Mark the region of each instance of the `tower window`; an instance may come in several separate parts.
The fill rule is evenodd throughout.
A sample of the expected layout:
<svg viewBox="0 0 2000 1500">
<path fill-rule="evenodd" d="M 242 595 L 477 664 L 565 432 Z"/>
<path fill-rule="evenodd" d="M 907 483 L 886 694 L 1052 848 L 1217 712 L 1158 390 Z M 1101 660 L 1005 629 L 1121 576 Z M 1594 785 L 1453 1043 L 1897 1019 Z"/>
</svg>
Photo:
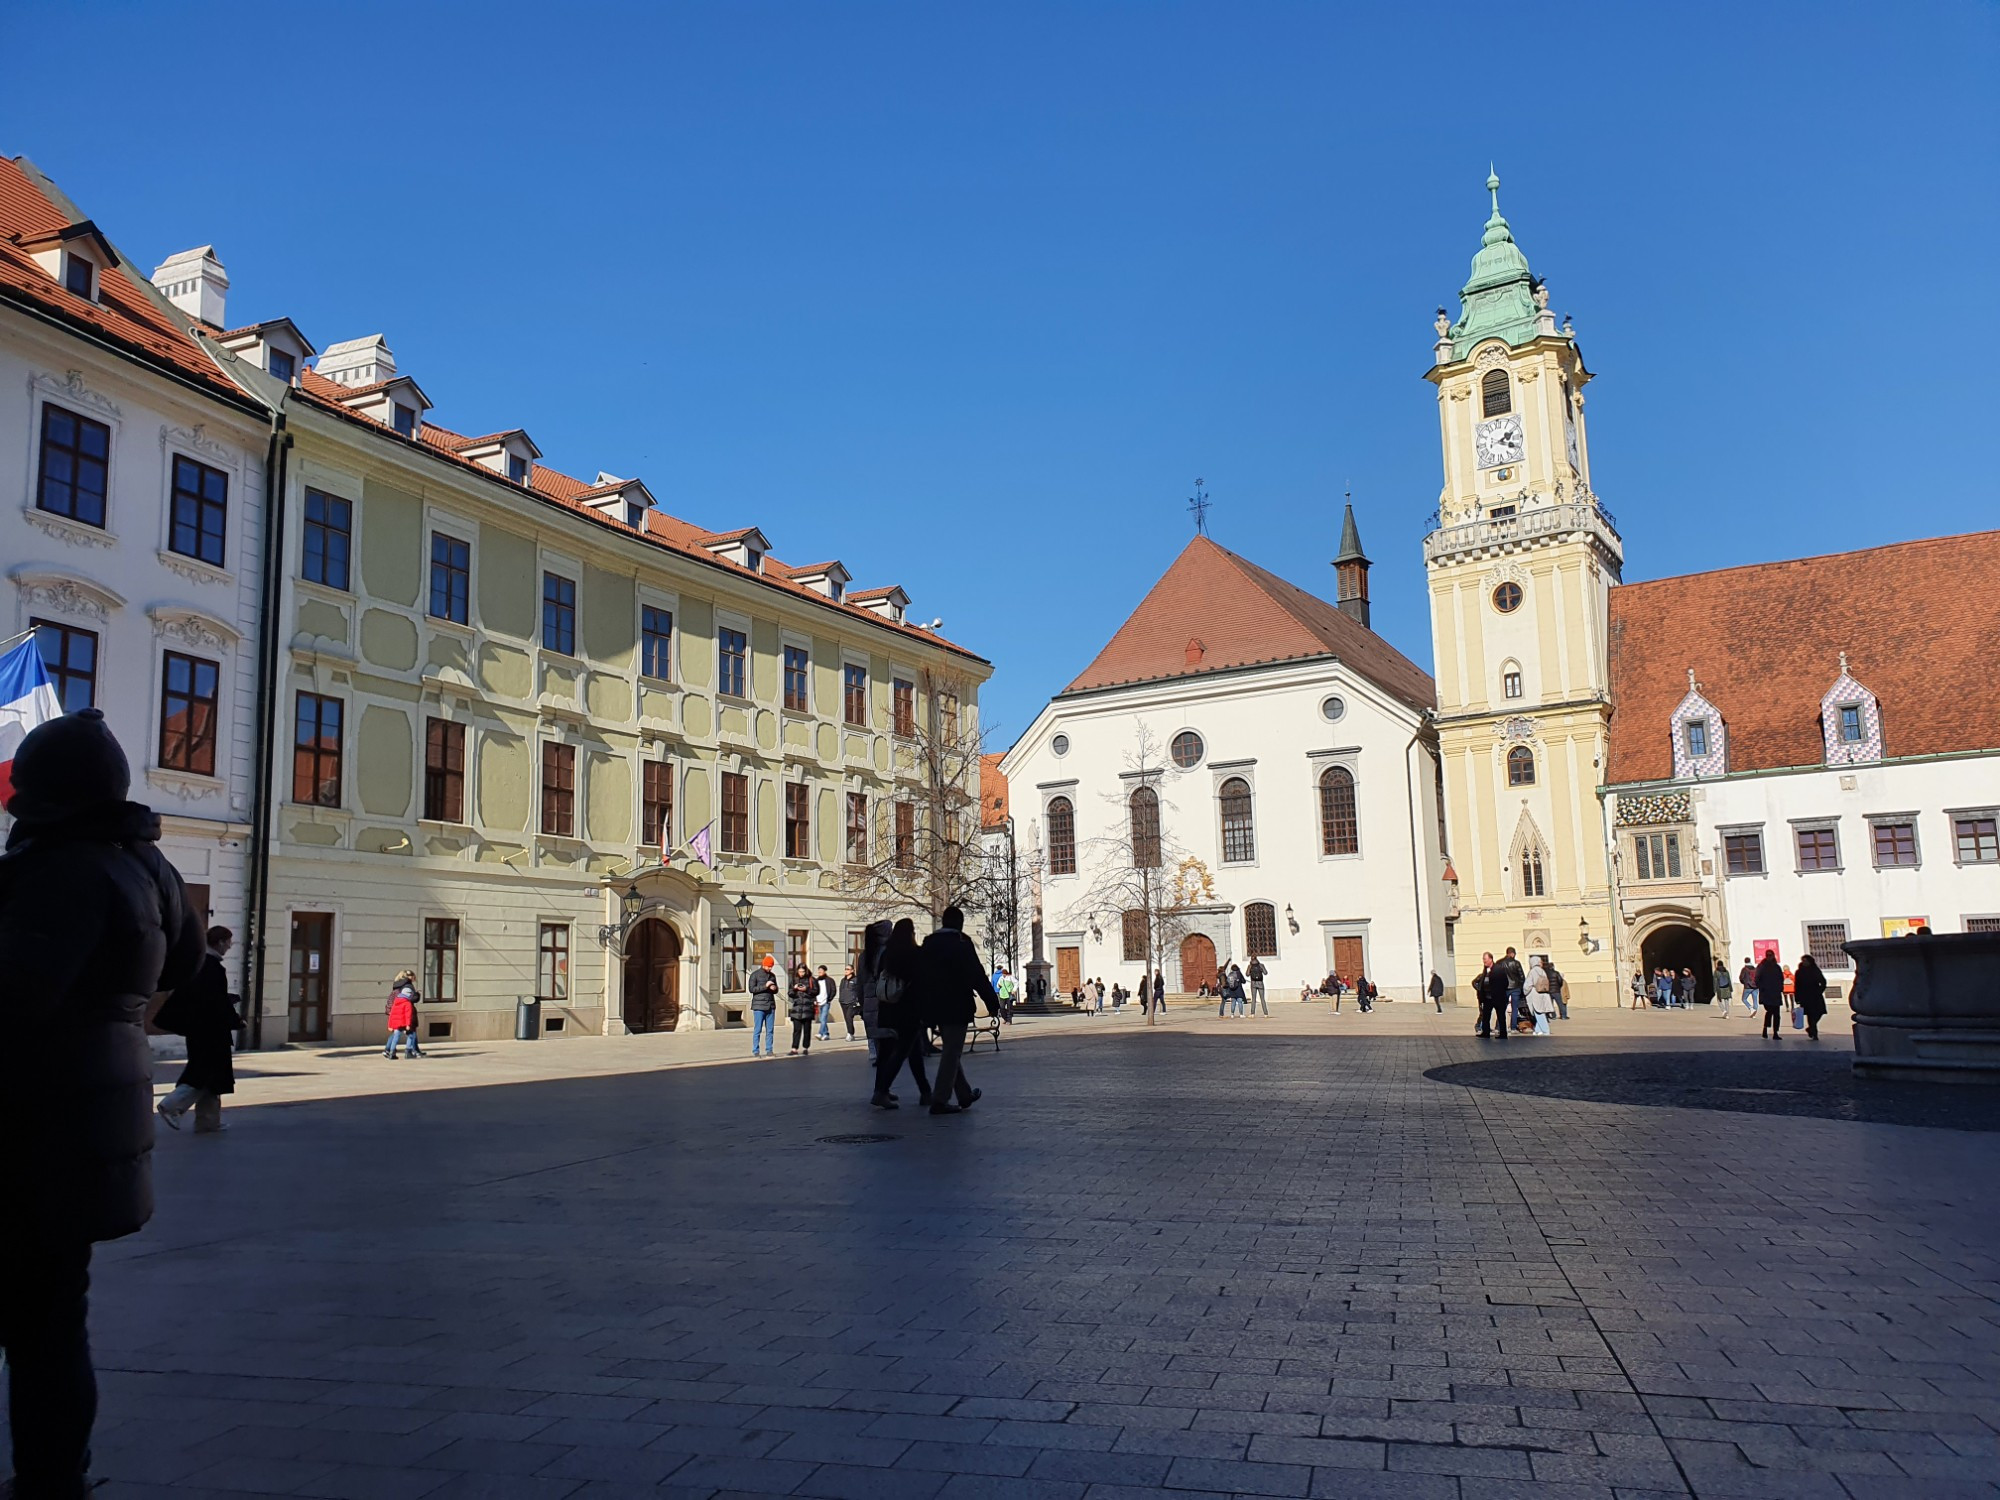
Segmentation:
<svg viewBox="0 0 2000 1500">
<path fill-rule="evenodd" d="M 1522 880 L 1521 895 L 1525 897 L 1540 897 L 1546 895 L 1546 884 L 1542 852 L 1538 845 L 1529 845 L 1523 851 L 1521 863 L 1521 874 Z"/>
<path fill-rule="evenodd" d="M 1495 588 L 1491 596 L 1494 607 L 1501 613 L 1511 613 L 1519 608 L 1523 600 L 1523 591 L 1517 583 L 1509 581 L 1502 583 Z"/>
<path fill-rule="evenodd" d="M 1846 704 L 1839 707 L 1840 738 L 1847 743 L 1860 743 L 1864 737 L 1862 713 L 1860 704 Z"/>
<path fill-rule="evenodd" d="M 1704 720 L 1691 720 L 1684 725 L 1687 753 L 1690 759 L 1699 759 L 1708 755 L 1708 722 Z"/>
<path fill-rule="evenodd" d="M 1516 746 L 1508 751 L 1506 761 L 1509 786 L 1532 786 L 1536 781 L 1536 768 L 1533 752 L 1527 746 Z"/>
<path fill-rule="evenodd" d="M 1520 670 L 1510 670 L 1503 673 L 1503 694 L 1506 699 L 1518 699 L 1523 697 L 1523 678 Z"/>
<path fill-rule="evenodd" d="M 1505 370 L 1495 369 L 1488 372 L 1483 378 L 1481 384 L 1482 416 L 1488 418 L 1509 413 L 1512 409 L 1510 380 Z"/>
</svg>

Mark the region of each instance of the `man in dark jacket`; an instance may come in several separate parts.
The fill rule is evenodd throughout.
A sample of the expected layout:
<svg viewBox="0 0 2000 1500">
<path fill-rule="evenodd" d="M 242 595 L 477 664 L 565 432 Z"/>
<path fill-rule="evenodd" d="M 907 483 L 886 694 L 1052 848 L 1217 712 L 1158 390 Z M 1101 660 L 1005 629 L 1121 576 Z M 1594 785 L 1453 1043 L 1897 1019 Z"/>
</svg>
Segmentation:
<svg viewBox="0 0 2000 1500">
<path fill-rule="evenodd" d="M 149 809 L 126 801 L 129 765 L 98 711 L 86 710 L 38 726 L 16 749 L 7 811 L 16 819 L 0 862 L 0 1140 L 0 1340 L 8 1361 L 16 1495 L 22 1499 L 84 1495 L 97 1396 L 85 1325 L 91 1244 L 137 1232 L 151 1217 L 152 1069 L 142 1018 L 153 993 L 190 979 L 202 960 L 203 934 L 179 876 L 158 852 L 159 820 Z"/>
<path fill-rule="evenodd" d="M 208 950 L 196 975 L 174 992 L 155 1017 L 158 1028 L 180 1034 L 186 1041 L 188 1059 L 175 1088 L 158 1103 L 157 1114 L 171 1127 L 179 1130 L 183 1115 L 194 1109 L 196 1134 L 216 1133 L 227 1129 L 221 1118 L 221 1096 L 234 1093 L 232 1033 L 244 1025 L 228 988 L 224 962 L 234 937 L 227 927 L 215 926 L 207 931 Z"/>
<path fill-rule="evenodd" d="M 954 905 L 943 912 L 940 928 L 923 942 L 917 1008 L 922 1022 L 939 1030 L 941 1054 L 932 1088 L 931 1114 L 951 1114 L 970 1107 L 983 1092 L 970 1086 L 959 1065 L 969 1025 L 976 1014 L 973 1002 L 975 994 L 985 1003 L 989 1014 L 998 1015 L 998 998 L 972 941 L 963 934 L 963 912 Z"/>
<path fill-rule="evenodd" d="M 1497 977 L 1505 1005 L 1505 1024 L 1500 1028 L 1503 1036 L 1507 1029 L 1520 1023 L 1526 1016 L 1524 1000 L 1526 985 L 1526 975 L 1513 946 L 1507 946 L 1502 958 L 1496 962 L 1489 984 Z"/>
</svg>

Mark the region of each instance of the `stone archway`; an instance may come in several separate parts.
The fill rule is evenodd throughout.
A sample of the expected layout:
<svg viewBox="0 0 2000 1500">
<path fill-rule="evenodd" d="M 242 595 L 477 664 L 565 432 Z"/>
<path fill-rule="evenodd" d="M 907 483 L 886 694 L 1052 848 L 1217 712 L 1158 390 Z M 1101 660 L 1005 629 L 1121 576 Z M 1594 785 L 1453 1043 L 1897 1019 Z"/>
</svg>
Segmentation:
<svg viewBox="0 0 2000 1500">
<path fill-rule="evenodd" d="M 681 1013 L 680 976 L 682 945 L 678 932 L 663 918 L 649 916 L 638 921 L 627 940 L 624 967 L 623 1015 L 628 1033 L 671 1032 L 678 1028 Z"/>
<path fill-rule="evenodd" d="M 1692 970 L 1696 983 L 1695 999 L 1704 1002 L 1713 998 L 1714 951 L 1709 937 L 1697 927 L 1683 922 L 1667 922 L 1649 929 L 1641 941 L 1640 966 L 1649 988 L 1656 970 L 1665 966 L 1677 972 L 1684 967 Z"/>
</svg>

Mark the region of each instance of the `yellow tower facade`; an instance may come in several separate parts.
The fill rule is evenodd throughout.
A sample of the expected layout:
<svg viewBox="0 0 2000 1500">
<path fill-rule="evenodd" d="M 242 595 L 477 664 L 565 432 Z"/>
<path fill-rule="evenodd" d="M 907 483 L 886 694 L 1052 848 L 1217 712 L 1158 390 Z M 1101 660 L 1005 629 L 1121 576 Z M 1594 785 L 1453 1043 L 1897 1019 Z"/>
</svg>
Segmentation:
<svg viewBox="0 0 2000 1500">
<path fill-rule="evenodd" d="M 1532 274 L 1499 209 L 1497 175 L 1487 180 L 1494 202 L 1455 323 L 1441 307 L 1429 379 L 1437 388 L 1444 480 L 1433 531 L 1425 539 L 1449 850 L 1459 883 L 1453 959 L 1461 989 L 1480 968 L 1482 952 L 1547 955 L 1568 980 L 1575 1001 L 1617 1004 L 1620 991 L 1612 944 L 1613 904 L 1599 799 L 1609 726 L 1607 631 L 1609 589 L 1620 580 L 1623 543 L 1591 486 L 1583 391 L 1590 378 L 1571 328 L 1549 312 L 1547 287 Z"/>
</svg>

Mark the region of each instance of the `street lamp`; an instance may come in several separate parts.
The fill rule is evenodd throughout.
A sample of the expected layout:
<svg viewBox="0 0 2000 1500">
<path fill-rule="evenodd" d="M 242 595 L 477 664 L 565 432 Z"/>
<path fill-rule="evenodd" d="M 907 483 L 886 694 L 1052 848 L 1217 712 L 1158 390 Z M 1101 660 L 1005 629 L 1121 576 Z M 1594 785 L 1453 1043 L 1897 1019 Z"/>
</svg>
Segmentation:
<svg viewBox="0 0 2000 1500">
<path fill-rule="evenodd" d="M 620 920 L 617 924 L 601 926 L 598 931 L 599 944 L 622 954 L 624 941 L 644 909 L 646 900 L 635 885 L 628 885 L 620 896 L 619 905 Z"/>
<path fill-rule="evenodd" d="M 1295 916 L 1293 907 L 1289 902 L 1285 910 L 1285 917 L 1290 932 L 1296 935 L 1299 931 L 1299 925 Z"/>
</svg>

